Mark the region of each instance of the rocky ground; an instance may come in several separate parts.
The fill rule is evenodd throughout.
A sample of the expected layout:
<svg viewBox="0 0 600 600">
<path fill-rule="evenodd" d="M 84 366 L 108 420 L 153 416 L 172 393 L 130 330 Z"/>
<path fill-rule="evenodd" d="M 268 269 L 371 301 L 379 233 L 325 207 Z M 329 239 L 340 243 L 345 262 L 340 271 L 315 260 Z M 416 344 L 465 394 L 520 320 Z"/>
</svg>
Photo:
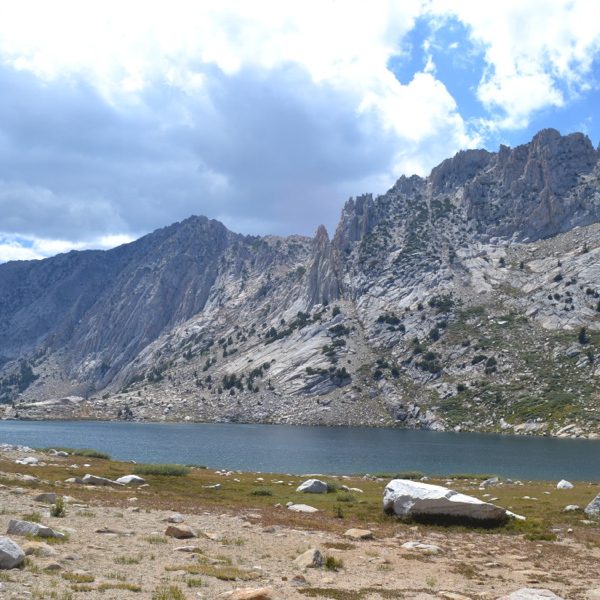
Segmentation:
<svg viewBox="0 0 600 600">
<path fill-rule="evenodd" d="M 312 514 L 291 513 L 284 507 L 237 505 L 226 495 L 221 503 L 196 501 L 181 503 L 183 492 L 166 489 L 157 495 L 153 481 L 146 487 L 106 487 L 64 483 L 77 468 L 80 473 L 97 471 L 96 462 L 73 456 L 61 457 L 12 450 L 2 452 L 0 465 L 1 533 L 6 532 L 10 519 L 39 519 L 45 525 L 67 534 L 66 542 L 52 544 L 15 535 L 9 536 L 29 554 L 22 568 L 1 571 L 0 598 L 23 600 L 49 598 L 150 598 L 154 600 L 213 599 L 232 590 L 269 588 L 258 598 L 360 600 L 395 598 L 415 600 L 455 600 L 498 599 L 523 588 L 548 589 L 562 599 L 600 599 L 600 530 L 595 523 L 586 522 L 579 511 L 567 520 L 557 519 L 549 536 L 512 535 L 459 528 L 445 528 L 383 520 L 354 522 L 347 518 L 336 527 Z M 578 483 L 573 490 L 557 491 L 555 482 L 530 487 L 516 485 L 512 488 L 476 490 L 478 496 L 497 494 L 514 503 L 533 488 L 539 499 L 539 511 L 547 499 L 563 493 L 558 503 L 568 504 L 574 499 L 595 497 L 597 487 Z M 271 475 L 211 472 L 202 475 L 220 480 L 221 488 L 210 491 L 226 494 L 228 487 L 245 478 L 253 482 L 296 486 L 300 478 L 288 475 L 277 481 Z M 67 516 L 49 517 L 49 505 L 34 500 L 43 491 L 66 496 Z M 180 540 L 165 534 L 178 514 L 198 536 Z M 294 560 L 310 549 L 319 550 L 326 564 L 319 567 L 303 567 Z M 345 534 L 353 525 L 371 531 L 374 539 L 356 539 Z M 15 460 L 34 456 L 39 465 L 15 465 Z M 365 479 L 344 478 L 349 487 L 366 486 Z M 419 542 L 425 547 L 405 548 L 406 542 Z M 373 486 L 385 487 L 386 481 L 368 482 Z M 534 509 L 537 498 L 525 496 L 530 502 Z M 466 482 L 454 482 L 455 486 L 468 487 Z M 44 479 L 43 473 L 51 473 L 52 481 Z"/>
</svg>

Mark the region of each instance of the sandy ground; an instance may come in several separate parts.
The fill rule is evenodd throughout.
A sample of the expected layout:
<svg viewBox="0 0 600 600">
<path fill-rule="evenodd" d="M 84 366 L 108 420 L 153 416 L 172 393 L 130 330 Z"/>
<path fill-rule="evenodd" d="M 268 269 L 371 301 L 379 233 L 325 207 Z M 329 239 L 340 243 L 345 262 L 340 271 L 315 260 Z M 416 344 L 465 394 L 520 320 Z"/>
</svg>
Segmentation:
<svg viewBox="0 0 600 600">
<path fill-rule="evenodd" d="M 523 537 L 439 529 L 425 526 L 398 527 L 398 531 L 386 537 L 372 526 L 373 540 L 353 540 L 342 535 L 263 524 L 260 510 L 208 512 L 202 507 L 183 518 L 199 537 L 181 541 L 164 535 L 173 512 L 140 509 L 136 506 L 143 491 L 132 488 L 127 495 L 128 508 L 112 507 L 110 489 L 97 503 L 86 505 L 76 499 L 80 485 L 59 488 L 69 498 L 66 518 L 51 518 L 48 504 L 34 502 L 34 497 L 45 489 L 42 484 L 37 491 L 21 487 L 23 482 L 18 476 L 0 488 L 0 531 L 5 534 L 10 519 L 20 519 L 24 514 L 39 513 L 43 524 L 68 533 L 68 542 L 37 548 L 23 568 L 0 572 L 0 599 L 54 598 L 64 600 L 72 598 L 150 598 L 154 600 L 211 599 L 236 588 L 272 588 L 273 597 L 290 600 L 317 597 L 345 600 L 400 598 L 415 600 L 497 599 L 522 588 L 550 589 L 562 599 L 600 599 L 600 546 L 575 536 L 566 526 L 557 531 L 557 541 L 527 541 Z M 296 557 L 312 547 L 344 564 L 336 572 L 322 567 L 302 569 L 293 562 Z M 416 541 L 439 547 L 438 554 L 402 548 L 402 543 Z M 23 548 L 29 543 L 25 537 L 9 536 Z M 215 576 L 229 573 L 238 580 L 224 580 Z M 199 552 L 184 552 L 180 547 L 195 547 Z M 5 454 L 1 460 L 15 460 Z"/>
</svg>

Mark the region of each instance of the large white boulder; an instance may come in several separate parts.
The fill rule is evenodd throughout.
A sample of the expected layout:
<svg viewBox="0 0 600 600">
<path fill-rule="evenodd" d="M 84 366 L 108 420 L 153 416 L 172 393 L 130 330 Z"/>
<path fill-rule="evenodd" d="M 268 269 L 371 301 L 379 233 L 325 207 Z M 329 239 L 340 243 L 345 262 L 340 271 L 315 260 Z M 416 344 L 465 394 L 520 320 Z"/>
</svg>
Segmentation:
<svg viewBox="0 0 600 600">
<path fill-rule="evenodd" d="M 573 484 L 568 481 L 563 479 L 564 480 L 559 481 L 556 488 L 560 490 L 573 489 Z"/>
<path fill-rule="evenodd" d="M 317 479 L 309 479 L 301 484 L 296 490 L 297 492 L 314 493 L 320 494 L 327 493 L 328 487 L 327 483 Z"/>
<path fill-rule="evenodd" d="M 478 521 L 493 521 L 500 522 L 505 521 L 513 514 L 504 509 L 489 503 L 484 502 L 474 497 L 459 493 L 444 487 L 411 480 L 395 479 L 390 482 L 385 489 L 383 503 L 383 507 L 386 513 L 417 518 L 464 519 Z"/>
</svg>

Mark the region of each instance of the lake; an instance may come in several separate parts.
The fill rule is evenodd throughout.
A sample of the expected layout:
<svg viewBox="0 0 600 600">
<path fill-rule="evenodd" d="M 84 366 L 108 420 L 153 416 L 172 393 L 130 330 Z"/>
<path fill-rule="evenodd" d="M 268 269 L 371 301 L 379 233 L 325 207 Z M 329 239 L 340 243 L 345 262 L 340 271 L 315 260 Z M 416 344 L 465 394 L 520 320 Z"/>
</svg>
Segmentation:
<svg viewBox="0 0 600 600">
<path fill-rule="evenodd" d="M 488 434 L 454 433 L 375 428 L 323 427 L 241 424 L 190 424 L 71 421 L 0 421 L 0 442 L 27 445 L 38 448 L 61 446 L 77 448 L 91 448 L 107 452 L 116 460 L 161 463 L 199 464 L 222 469 L 300 474 L 314 473 L 333 474 L 396 473 L 409 470 L 421 471 L 429 475 L 449 475 L 455 473 L 493 474 L 515 479 L 544 480 L 600 481 L 600 440 L 580 440 Z"/>
</svg>

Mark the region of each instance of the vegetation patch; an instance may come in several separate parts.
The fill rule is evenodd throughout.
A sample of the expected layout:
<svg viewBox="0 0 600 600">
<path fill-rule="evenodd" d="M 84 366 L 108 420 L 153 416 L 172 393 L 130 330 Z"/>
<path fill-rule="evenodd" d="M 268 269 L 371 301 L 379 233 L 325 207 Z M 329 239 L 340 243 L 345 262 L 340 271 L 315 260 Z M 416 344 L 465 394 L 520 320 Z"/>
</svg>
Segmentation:
<svg viewBox="0 0 600 600">
<path fill-rule="evenodd" d="M 143 475 L 172 476 L 185 476 L 189 474 L 190 468 L 182 465 L 166 464 L 140 464 L 135 466 L 132 470 L 134 474 Z"/>
</svg>

